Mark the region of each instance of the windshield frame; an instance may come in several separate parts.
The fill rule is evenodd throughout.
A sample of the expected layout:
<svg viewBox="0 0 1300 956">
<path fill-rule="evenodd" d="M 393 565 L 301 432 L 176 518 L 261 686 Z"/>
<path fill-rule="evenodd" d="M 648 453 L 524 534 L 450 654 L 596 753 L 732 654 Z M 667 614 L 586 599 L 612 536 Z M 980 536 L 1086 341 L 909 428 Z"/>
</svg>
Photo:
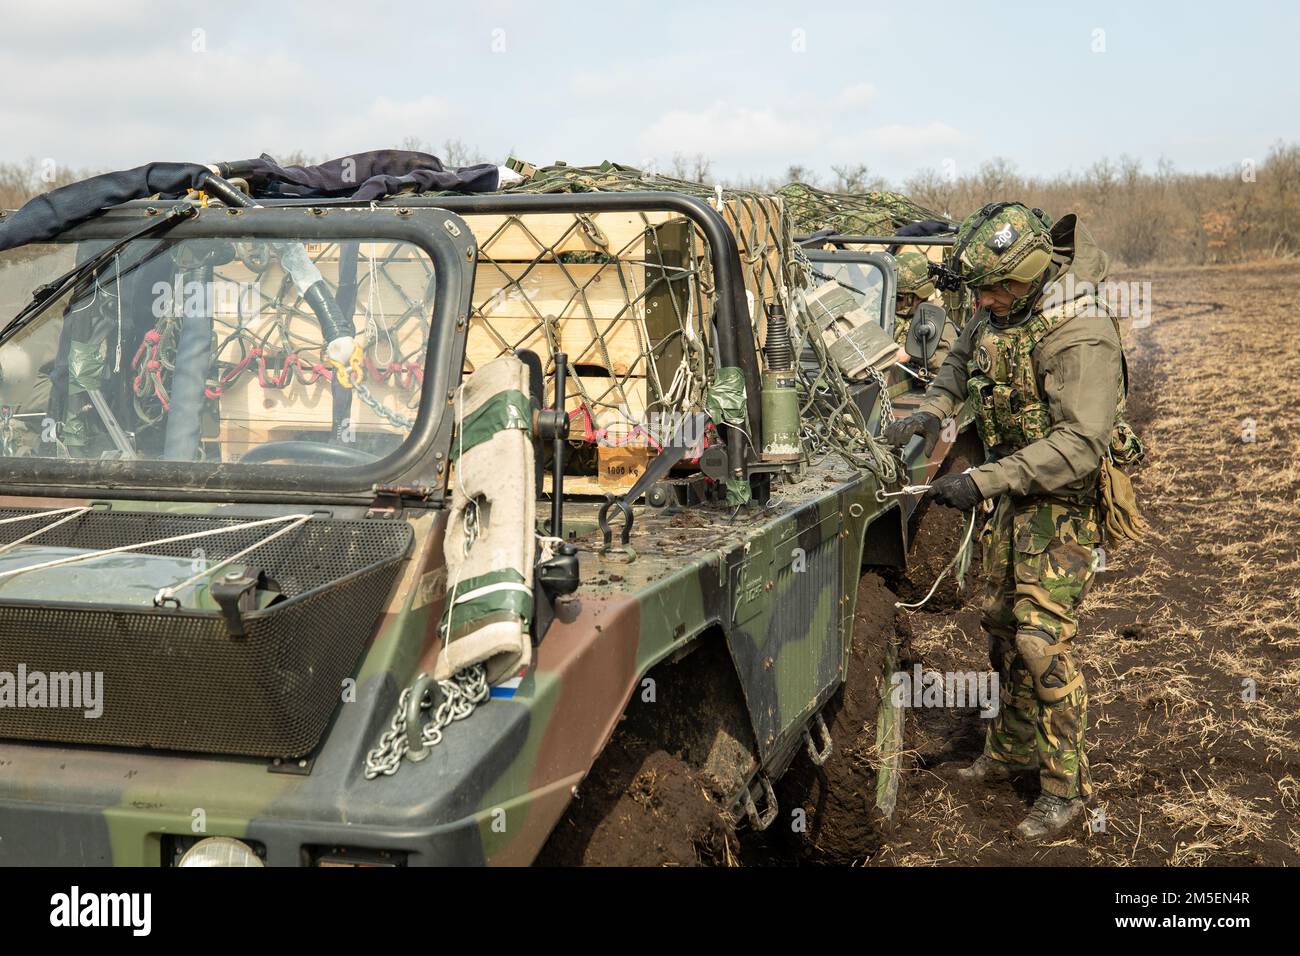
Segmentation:
<svg viewBox="0 0 1300 956">
<path fill-rule="evenodd" d="M 460 217 L 443 209 L 396 207 L 264 207 L 244 209 L 209 206 L 166 231 L 167 240 L 248 238 L 310 242 L 393 241 L 410 243 L 429 257 L 437 281 L 424 380 L 414 426 L 399 448 L 385 458 L 355 467 L 185 462 L 149 460 L 78 460 L 47 458 L 0 458 L 0 486 L 5 494 L 62 497 L 113 496 L 150 500 L 221 499 L 235 501 L 372 501 L 377 485 L 415 484 L 429 501 L 441 501 L 446 489 L 446 465 L 453 423 L 447 399 L 460 376 L 468 324 L 476 247 L 473 233 Z M 118 239 L 176 205 L 169 201 L 136 202 L 117 207 L 42 244 Z"/>
</svg>

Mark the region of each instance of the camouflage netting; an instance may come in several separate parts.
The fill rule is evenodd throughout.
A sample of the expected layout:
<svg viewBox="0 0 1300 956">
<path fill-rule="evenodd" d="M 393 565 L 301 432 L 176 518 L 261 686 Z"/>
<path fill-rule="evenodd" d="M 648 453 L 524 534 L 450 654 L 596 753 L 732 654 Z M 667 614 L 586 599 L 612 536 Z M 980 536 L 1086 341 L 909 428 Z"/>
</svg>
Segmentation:
<svg viewBox="0 0 1300 956">
<path fill-rule="evenodd" d="M 824 190 L 796 181 L 783 187 L 775 194 L 783 199 L 794 231 L 802 235 L 828 228 L 845 235 L 891 235 L 899 228 L 912 222 L 927 220 L 950 222 L 947 217 L 928 209 L 900 194 L 886 191 L 873 191 L 860 194 L 838 193 Z"/>
</svg>

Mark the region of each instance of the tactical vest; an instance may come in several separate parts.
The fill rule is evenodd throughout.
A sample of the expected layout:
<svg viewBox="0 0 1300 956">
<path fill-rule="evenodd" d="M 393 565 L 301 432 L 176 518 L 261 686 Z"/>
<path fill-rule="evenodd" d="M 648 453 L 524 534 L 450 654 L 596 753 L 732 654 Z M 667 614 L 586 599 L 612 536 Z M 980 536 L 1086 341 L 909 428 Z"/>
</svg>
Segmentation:
<svg viewBox="0 0 1300 956">
<path fill-rule="evenodd" d="M 968 395 L 979 434 L 987 449 L 997 449 L 1000 454 L 1010 454 L 1047 435 L 1051 427 L 1048 405 L 1040 391 L 1032 356 L 1034 349 L 1047 335 L 1087 309 L 1107 310 L 1099 298 L 1084 296 L 1032 315 L 1023 324 L 1000 330 L 986 320 L 968 365 Z M 1141 446 L 1132 430 L 1123 420 L 1128 376 L 1124 370 L 1120 384 L 1120 399 L 1111 438 L 1111 452 L 1122 465 L 1141 458 Z M 1120 326 L 1111 315 L 1118 336 Z"/>
</svg>

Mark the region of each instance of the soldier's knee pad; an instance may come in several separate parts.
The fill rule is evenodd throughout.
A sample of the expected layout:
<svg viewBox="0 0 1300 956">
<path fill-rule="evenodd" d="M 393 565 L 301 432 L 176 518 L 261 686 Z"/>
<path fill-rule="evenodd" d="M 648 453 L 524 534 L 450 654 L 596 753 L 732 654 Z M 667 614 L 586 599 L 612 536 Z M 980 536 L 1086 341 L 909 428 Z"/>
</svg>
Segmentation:
<svg viewBox="0 0 1300 956">
<path fill-rule="evenodd" d="M 1023 628 L 1015 633 L 1015 646 L 1033 682 L 1036 695 L 1042 703 L 1055 703 L 1067 697 L 1083 684 L 1083 673 L 1077 670 L 1067 648 L 1057 642 L 1053 636 L 1042 630 Z"/>
</svg>

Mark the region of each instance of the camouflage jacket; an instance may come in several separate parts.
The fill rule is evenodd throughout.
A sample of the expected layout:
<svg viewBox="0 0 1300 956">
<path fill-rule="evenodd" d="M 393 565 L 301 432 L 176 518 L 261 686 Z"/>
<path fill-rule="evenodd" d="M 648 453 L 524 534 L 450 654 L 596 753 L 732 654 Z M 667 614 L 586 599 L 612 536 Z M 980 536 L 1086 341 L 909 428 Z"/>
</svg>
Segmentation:
<svg viewBox="0 0 1300 956">
<path fill-rule="evenodd" d="M 1005 369 L 1008 381 L 1020 374 L 1032 379 L 1015 397 L 1041 400 L 1043 407 L 1033 412 L 1038 422 L 1019 429 L 1006 444 L 988 448 L 990 461 L 972 471 L 973 479 L 986 498 L 1001 494 L 1082 496 L 1095 490 L 1101 461 L 1118 419 L 1123 396 L 1122 348 L 1118 331 L 1103 301 L 1089 290 L 1071 301 L 1055 303 L 1044 313 L 1043 304 L 1053 302 L 1050 287 L 1023 325 L 1037 324 L 1041 334 L 1027 351 L 1030 369 Z M 966 324 L 918 409 L 947 419 L 966 401 L 972 378 L 987 372 L 978 364 L 981 346 L 986 356 L 997 349 L 996 334 L 989 331 L 985 313 L 977 312 Z M 980 428 L 986 443 L 997 440 L 996 429 Z M 1022 410 L 1017 408 L 1010 417 L 1023 421 Z"/>
</svg>

